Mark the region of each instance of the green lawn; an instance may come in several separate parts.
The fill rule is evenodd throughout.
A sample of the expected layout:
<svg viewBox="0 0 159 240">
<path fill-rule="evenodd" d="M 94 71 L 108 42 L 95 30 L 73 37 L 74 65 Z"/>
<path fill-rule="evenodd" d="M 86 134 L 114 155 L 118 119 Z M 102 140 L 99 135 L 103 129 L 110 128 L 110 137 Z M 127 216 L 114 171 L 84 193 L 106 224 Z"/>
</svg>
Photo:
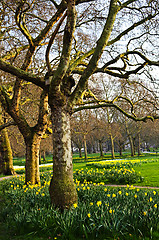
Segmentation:
<svg viewBox="0 0 159 240">
<path fill-rule="evenodd" d="M 150 186 L 159 187 L 159 162 L 153 162 L 151 163 L 144 163 L 139 166 L 134 166 L 134 170 L 141 173 L 141 174 L 144 178 L 144 181 L 141 183 L 138 184 L 141 186 Z"/>
</svg>

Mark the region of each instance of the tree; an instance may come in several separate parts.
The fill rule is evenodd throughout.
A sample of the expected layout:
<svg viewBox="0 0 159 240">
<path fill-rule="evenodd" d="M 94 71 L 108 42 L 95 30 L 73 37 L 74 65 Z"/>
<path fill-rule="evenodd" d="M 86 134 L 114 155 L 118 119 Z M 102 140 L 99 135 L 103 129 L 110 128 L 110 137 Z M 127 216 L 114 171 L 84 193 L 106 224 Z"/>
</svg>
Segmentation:
<svg viewBox="0 0 159 240">
<path fill-rule="evenodd" d="M 30 182 L 32 184 L 40 183 L 39 166 L 39 154 L 40 142 L 43 135 L 45 131 L 47 126 L 48 104 L 48 94 L 45 90 L 41 91 L 40 89 L 39 111 L 39 115 L 36 122 L 33 127 L 22 112 L 22 105 L 21 107 L 22 100 L 21 96 L 25 85 L 23 81 L 18 77 L 16 77 L 12 91 L 7 92 L 10 87 L 5 84 L 10 82 L 9 76 L 5 76 L 4 73 L 1 77 L 2 84 L 1 89 L 0 100 L 4 110 L 11 116 L 14 121 L 14 123 L 18 126 L 19 130 L 23 136 L 25 142 L 26 148 L 25 178 L 26 184 Z M 25 31 L 25 27 L 21 25 L 21 18 L 23 14 L 22 6 L 19 2 L 15 12 L 15 16 L 11 14 L 9 6 L 11 3 L 10 1 L 6 2 L 2 0 L 2 15 L 1 28 L 5 28 L 2 35 L 2 44 L 3 48 L 2 54 L 3 54 L 2 58 L 10 59 L 8 60 L 16 65 L 21 65 L 21 69 L 28 71 L 31 64 L 33 55 L 35 51 L 36 47 L 33 47 L 31 43 L 27 46 L 22 47 L 18 45 L 16 54 L 12 48 L 11 48 L 9 52 L 5 50 L 4 43 L 5 36 L 3 36 L 5 32 L 10 35 L 10 42 L 11 41 L 16 41 L 16 32 L 14 37 L 10 33 L 8 29 L 10 29 L 8 25 L 4 26 L 3 24 L 9 16 L 9 14 L 11 18 L 15 17 L 16 23 L 19 27 L 20 31 L 27 35 Z M 20 51 L 27 49 L 25 57 L 23 55 L 18 57 Z M 8 46 L 10 49 L 9 45 L 12 43 L 8 42 Z M 27 86 L 28 90 L 31 86 Z M 35 92 L 32 93 L 35 95 Z M 25 21 L 23 17 L 23 21 Z"/>
<path fill-rule="evenodd" d="M 72 128 L 72 132 L 79 136 L 78 137 L 76 141 L 76 144 L 80 149 L 81 145 L 81 137 L 83 142 L 84 148 L 85 160 L 87 160 L 87 144 L 88 134 L 89 136 L 91 132 L 94 128 L 94 124 L 92 127 L 92 115 L 90 111 L 84 111 L 86 112 L 81 112 L 77 115 L 78 114 L 74 115 L 74 119 L 73 123 L 71 127 Z M 79 152 L 80 154 L 80 151 Z"/>
<path fill-rule="evenodd" d="M 156 152 L 159 145 L 159 122 L 157 119 L 156 121 L 152 123 L 153 122 L 149 121 L 143 124 L 141 130 L 141 140 L 143 149 L 149 150 L 150 147 L 152 147 L 156 149 Z"/>
<path fill-rule="evenodd" d="M 98 114 L 96 111 L 96 115 L 93 119 L 93 122 L 94 128 L 92 128 L 93 130 L 91 133 L 91 135 L 94 141 L 96 140 L 99 145 L 100 157 L 103 157 L 104 156 L 103 149 L 103 143 L 105 139 L 106 141 L 106 135 L 105 122 L 101 113 L 101 112 L 98 111 Z"/>
<path fill-rule="evenodd" d="M 134 103 L 121 94 L 109 100 L 99 99 L 88 88 L 88 81 L 92 75 L 100 73 L 113 76 L 117 80 L 122 78 L 123 84 L 128 85 L 134 81 L 131 75 L 140 73 L 147 74 L 143 70 L 159 66 L 156 53 L 158 48 L 157 43 L 154 47 L 155 41 L 148 41 L 153 37 L 157 38 L 156 22 L 158 19 L 158 1 L 146 1 L 130 0 L 120 1 L 116 0 L 104 1 L 101 8 L 101 1 L 85 0 L 75 0 L 47 1 L 44 9 L 42 6 L 42 1 L 24 1 L 16 2 L 14 9 L 16 17 L 17 30 L 24 42 L 23 48 L 28 48 L 27 52 L 25 65 L 21 69 L 10 63 L 3 56 L 0 60 L 0 69 L 26 81 L 31 82 L 42 88 L 48 95 L 48 99 L 51 111 L 52 124 L 53 128 L 53 176 L 50 185 L 50 194 L 52 203 L 61 208 L 67 208 L 77 201 L 77 194 L 73 180 L 70 127 L 70 115 L 82 109 L 89 108 L 114 107 L 130 118 L 138 121 L 157 118 L 157 99 L 152 91 L 149 92 L 152 98 L 149 103 L 154 105 L 154 111 L 142 116 L 137 116 L 134 112 L 135 110 Z M 34 74 L 27 71 L 29 68 L 34 54 L 34 60 L 36 55 L 41 64 L 44 58 L 41 58 L 42 50 L 36 54 L 35 50 L 42 45 L 46 45 L 45 55 L 47 70 L 45 77 L 36 70 Z M 89 41 L 88 45 L 85 41 L 86 47 L 81 50 L 84 45 L 78 44 L 79 35 L 83 30 L 83 37 L 87 28 L 92 30 L 86 33 L 90 35 Z M 130 107 L 128 112 L 121 108 L 121 102 L 126 102 Z M 54 53 L 50 62 L 49 56 L 54 42 Z M 97 36 L 93 33 L 97 25 L 99 36 Z M 48 39 L 48 34 L 54 26 L 53 32 Z M 57 38 L 59 42 L 62 36 L 61 46 L 57 45 Z M 149 47 L 144 47 L 145 38 Z M 85 11 L 91 7 L 91 14 Z M 143 82 L 138 81 L 138 83 L 144 87 Z M 52 9 L 48 15 L 43 14 Z M 5 0 L 1 2 L 7 4 Z M 125 21 L 122 20 L 125 15 Z M 8 38 L 5 39 L 7 44 Z M 150 49 L 149 53 L 146 49 Z M 122 48 L 120 44 L 122 41 Z"/>
<path fill-rule="evenodd" d="M 15 172 L 13 166 L 13 161 L 12 150 L 10 145 L 10 141 L 8 135 L 7 129 L 6 128 L 0 131 L 0 173 L 4 174 L 5 175 L 11 175 L 15 174 Z M 3 125 L 4 123 L 2 115 L 2 108 L 0 104 L 0 125 Z"/>
</svg>

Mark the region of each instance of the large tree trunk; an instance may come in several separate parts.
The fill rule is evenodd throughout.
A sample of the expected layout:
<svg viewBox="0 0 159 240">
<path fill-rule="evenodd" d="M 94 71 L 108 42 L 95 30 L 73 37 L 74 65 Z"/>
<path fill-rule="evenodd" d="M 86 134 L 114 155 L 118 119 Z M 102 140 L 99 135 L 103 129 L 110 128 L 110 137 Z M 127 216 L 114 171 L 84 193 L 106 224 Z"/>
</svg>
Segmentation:
<svg viewBox="0 0 159 240">
<path fill-rule="evenodd" d="M 8 136 L 7 129 L 3 129 L 0 133 L 0 173 L 4 174 L 5 175 L 11 175 L 15 174 L 15 172 L 13 166 L 13 161 L 12 150 L 10 145 L 10 141 Z"/>
<path fill-rule="evenodd" d="M 26 185 L 28 183 L 35 185 L 33 184 L 39 184 L 40 182 L 39 165 L 39 156 L 40 146 L 41 136 L 40 136 L 36 134 L 32 134 L 34 135 L 30 138 L 25 139 L 26 149 L 26 156 L 25 173 L 25 181 Z"/>
<path fill-rule="evenodd" d="M 67 208 L 68 208 L 74 204 L 77 200 L 77 194 L 75 185 L 73 179 L 73 169 L 72 158 L 71 143 L 70 120 L 70 114 L 65 111 L 62 107 L 57 107 L 56 105 L 56 108 L 52 108 L 52 114 L 53 136 L 53 176 L 51 181 L 49 190 L 50 192 L 51 202 L 56 206 L 62 209 Z"/>
</svg>

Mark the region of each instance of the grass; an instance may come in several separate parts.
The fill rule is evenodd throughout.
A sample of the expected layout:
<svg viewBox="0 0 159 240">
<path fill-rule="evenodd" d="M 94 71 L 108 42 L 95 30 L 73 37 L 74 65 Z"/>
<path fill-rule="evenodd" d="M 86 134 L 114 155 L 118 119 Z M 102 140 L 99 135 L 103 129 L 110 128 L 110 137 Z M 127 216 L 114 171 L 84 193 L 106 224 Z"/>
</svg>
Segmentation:
<svg viewBox="0 0 159 240">
<path fill-rule="evenodd" d="M 133 185 L 146 186 L 152 186 L 159 187 L 159 161 L 157 161 L 159 158 L 156 154 L 145 154 L 140 157 L 133 157 L 133 159 L 138 159 L 147 161 L 144 163 L 133 166 L 134 170 L 139 173 L 139 171 L 144 178 L 144 182 L 135 184 Z M 0 239 L 3 240 L 44 240 L 49 239 L 47 234 L 45 235 L 41 233 L 40 236 L 34 234 L 35 230 L 34 229 L 33 234 L 29 234 L 24 232 L 20 235 L 15 235 L 14 229 L 10 228 L 9 232 L 6 225 L 3 221 L 3 217 L 0 220 Z M 94 162 L 111 159 L 109 153 L 103 158 L 101 158 L 96 154 L 92 155 L 89 155 L 88 161 L 84 161 L 84 159 L 80 160 L 78 156 L 74 155 L 74 171 L 85 169 L 83 170 L 89 169 L 88 170 L 92 168 L 92 166 L 86 166 L 90 162 Z M 102 236 L 100 229 L 96 229 L 97 233 L 99 230 L 100 236 L 97 238 L 92 237 L 87 239 L 98 239 L 100 240 L 109 239 L 113 240 L 114 239 L 144 239 L 146 240 L 151 239 L 152 235 L 149 237 L 144 236 L 144 238 L 138 238 L 134 233 L 134 236 L 128 236 L 124 238 L 117 238 L 120 236 L 110 234 L 110 236 L 105 237 L 105 235 Z M 81 209 L 88 200 L 91 195 L 93 200 L 97 200 L 100 195 L 96 189 L 94 193 L 89 192 L 83 193 L 83 190 L 81 186 L 79 193 L 82 196 Z M 10 201 L 12 200 L 7 198 L 2 191 L 2 186 L 0 182 L 0 214 L 4 210 L 3 208 L 7 205 L 6 201 Z M 76 236 L 76 238 L 70 237 L 66 240 L 78 240 L 87 238 L 87 230 L 89 229 L 84 229 L 89 221 L 86 222 L 80 225 L 80 231 L 83 232 L 83 238 Z M 152 228 L 153 232 L 153 239 L 159 239 L 159 230 L 153 230 Z M 79 209 L 74 213 L 79 215 L 84 214 L 84 218 L 86 221 L 87 214 L 83 212 Z M 19 162 L 18 166 L 24 164 L 22 159 L 13 160 L 15 165 Z M 94 210 L 91 214 L 94 220 L 97 216 Z M 65 220 L 59 215 L 57 217 L 61 218 L 59 221 L 64 224 Z M 118 214 L 120 217 L 121 211 L 115 213 L 116 218 L 118 221 Z M 118 202 L 120 203 L 116 205 L 115 210 L 119 208 L 123 203 Z M 43 222 L 44 220 L 44 227 L 48 220 L 45 220 L 45 214 L 47 219 L 47 215 L 45 212 Z M 74 225 L 77 222 L 76 215 L 75 215 L 72 221 L 74 221 Z M 129 209 L 125 209 L 124 205 L 122 211 L 128 211 L 126 214 L 129 214 Z M 113 190 L 113 188 L 110 188 L 110 191 L 114 191 L 116 195 L 119 190 Z M 5 180 L 6 184 L 6 189 L 9 185 L 9 180 Z M 125 154 L 126 159 L 131 159 L 129 154 Z M 29 201 L 29 196 L 28 194 L 27 203 L 32 202 L 32 197 Z M 102 207 L 103 211 L 101 217 L 105 213 L 106 209 Z M 52 161 L 50 156 L 46 161 L 51 162 Z M 18 198 L 14 198 L 14 202 L 19 202 Z M 134 220 L 137 213 L 134 208 Z M 13 197 L 14 194 L 14 190 L 10 196 Z M 146 198 L 141 194 L 141 199 Z M 143 221 L 143 215 L 140 215 L 141 219 Z M 67 230 L 63 225 L 63 231 Z M 56 236 L 51 238 L 52 240 L 57 238 Z M 62 239 L 59 234 L 59 236 L 57 239 Z M 149 162 L 153 159 L 155 162 Z M 45 168 L 47 171 L 51 168 Z M 113 199 L 109 202 L 112 204 Z M 14 207 L 12 208 L 14 215 Z M 84 221 L 83 218 L 79 221 Z M 120 227 L 120 220 L 118 223 Z M 55 226 L 59 229 L 61 227 Z M 127 190 L 121 190 L 122 192 Z M 19 204 L 23 204 L 20 201 Z M 17 193 L 18 195 L 18 191 L 16 189 Z M 151 221 L 153 219 L 150 217 Z M 18 228 L 20 226 L 17 224 Z M 74 227 L 72 225 L 71 229 Z M 94 229 L 90 231 L 95 231 Z M 44 171 L 44 168 L 41 170 Z M 152 206 L 154 206 L 154 202 Z M 105 224 L 104 222 L 101 224 Z M 158 215 L 155 216 L 158 217 Z M 99 224 L 100 227 L 100 221 Z"/>
<path fill-rule="evenodd" d="M 141 183 L 138 184 L 141 186 L 146 186 L 159 187 L 159 162 L 153 162 L 149 163 L 142 164 L 139 166 L 134 166 L 134 170 L 141 173 L 141 177 L 142 176 L 144 177 L 144 181 Z"/>
</svg>

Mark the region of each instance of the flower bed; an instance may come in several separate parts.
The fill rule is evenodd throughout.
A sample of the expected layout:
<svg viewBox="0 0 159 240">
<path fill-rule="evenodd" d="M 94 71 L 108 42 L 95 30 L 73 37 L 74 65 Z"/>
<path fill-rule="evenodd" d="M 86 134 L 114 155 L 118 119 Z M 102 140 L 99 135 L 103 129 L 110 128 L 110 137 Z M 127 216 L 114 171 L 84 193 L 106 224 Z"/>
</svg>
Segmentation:
<svg viewBox="0 0 159 240">
<path fill-rule="evenodd" d="M 3 182 L 3 188 L 7 196 L 6 204 L 1 216 L 8 226 L 12 226 L 12 228 L 16 234 L 33 233 L 45 234 L 48 238 L 53 239 L 104 239 L 110 237 L 110 239 L 134 239 L 135 237 L 138 239 L 145 239 L 145 235 L 150 239 L 157 235 L 158 235 L 159 209 L 158 210 L 159 195 L 158 191 L 152 190 L 135 189 L 133 186 L 127 186 L 127 188 L 106 188 L 102 182 L 98 184 L 94 182 L 90 184 L 86 180 L 81 183 L 76 179 L 75 182 L 79 198 L 78 203 L 74 204 L 70 210 L 67 210 L 62 213 L 57 209 L 50 205 L 50 201 L 48 189 L 50 178 L 52 173 L 42 174 L 42 181 L 41 186 L 24 185 L 24 177 L 14 178 Z"/>
<path fill-rule="evenodd" d="M 126 167 L 119 168 L 115 166 L 109 169 L 102 168 L 102 169 L 95 168 L 87 169 L 83 170 L 85 169 L 78 170 L 74 172 L 74 178 L 77 178 L 80 182 L 84 182 L 85 180 L 89 182 L 89 181 L 98 183 L 100 182 L 118 184 L 129 184 L 138 182 L 142 182 L 143 180 L 142 175 L 141 177 L 140 173 L 135 172 L 133 168 L 124 168 Z"/>
</svg>

